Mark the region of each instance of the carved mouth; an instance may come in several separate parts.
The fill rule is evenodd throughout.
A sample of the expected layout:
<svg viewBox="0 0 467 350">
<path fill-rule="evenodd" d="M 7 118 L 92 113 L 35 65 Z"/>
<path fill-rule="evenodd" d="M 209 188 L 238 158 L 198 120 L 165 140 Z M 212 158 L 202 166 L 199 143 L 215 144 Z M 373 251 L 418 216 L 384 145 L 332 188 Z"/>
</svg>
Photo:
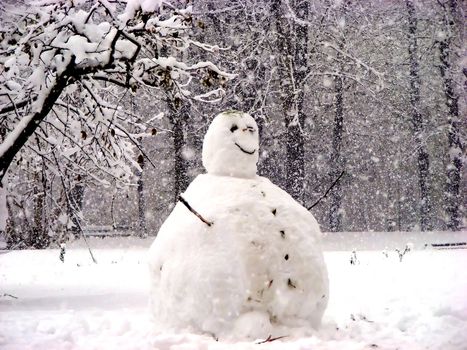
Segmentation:
<svg viewBox="0 0 467 350">
<path fill-rule="evenodd" d="M 237 143 L 234 144 L 243 152 L 247 154 L 252 155 L 256 152 L 256 150 L 250 151 L 248 151 L 243 148 Z"/>
</svg>

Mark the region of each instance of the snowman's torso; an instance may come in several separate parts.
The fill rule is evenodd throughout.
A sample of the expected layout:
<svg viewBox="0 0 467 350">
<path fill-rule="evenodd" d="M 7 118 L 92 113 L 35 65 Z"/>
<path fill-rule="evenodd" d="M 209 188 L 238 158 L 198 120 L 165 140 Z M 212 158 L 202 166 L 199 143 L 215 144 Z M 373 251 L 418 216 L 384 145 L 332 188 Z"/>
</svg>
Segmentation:
<svg viewBox="0 0 467 350">
<path fill-rule="evenodd" d="M 237 323 L 245 315 L 254 315 L 254 322 L 264 322 L 264 334 L 243 334 L 253 338 L 267 335 L 276 327 L 298 327 L 315 326 L 319 323 L 327 303 L 328 295 L 327 274 L 319 242 L 320 231 L 317 222 L 309 212 L 295 201 L 285 192 L 265 178 L 259 176 L 250 179 L 206 174 L 197 176 L 183 195 L 193 208 L 213 224 L 210 228 L 200 220 L 181 203 L 177 204 L 173 211 L 161 228 L 151 248 L 150 259 L 152 284 L 151 293 L 152 309 L 160 326 L 178 329 L 189 329 L 221 335 L 233 328 L 243 327 Z"/>
</svg>

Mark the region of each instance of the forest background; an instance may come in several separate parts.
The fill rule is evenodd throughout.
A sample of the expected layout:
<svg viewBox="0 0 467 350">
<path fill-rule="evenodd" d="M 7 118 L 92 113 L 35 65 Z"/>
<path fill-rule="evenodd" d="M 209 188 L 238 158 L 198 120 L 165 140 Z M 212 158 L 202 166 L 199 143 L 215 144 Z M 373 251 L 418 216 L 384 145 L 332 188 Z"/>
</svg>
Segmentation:
<svg viewBox="0 0 467 350">
<path fill-rule="evenodd" d="M 465 2 L 453 0 L 345 1 L 256 0 L 155 2 L 148 8 L 132 0 L 133 10 L 119 1 L 80 2 L 60 1 L 37 8 L 29 6 L 14 11 L 1 4 L 2 18 L 0 66 L 1 70 L 0 112 L 1 167 L 8 219 L 3 235 L 10 247 L 45 247 L 85 233 L 155 235 L 180 195 L 195 176 L 202 172 L 201 151 L 203 137 L 212 118 L 222 110 L 235 109 L 250 113 L 258 122 L 261 144 L 259 174 L 272 180 L 309 208 L 335 184 L 324 199 L 311 209 L 324 231 L 403 231 L 460 230 L 466 227 L 465 210 L 466 179 L 463 164 L 465 157 L 467 66 L 465 39 Z M 41 118 L 26 134 L 28 115 Z M 8 158 L 8 150 L 21 142 L 21 146 Z M 115 15 L 126 6 L 125 18 Z"/>
</svg>

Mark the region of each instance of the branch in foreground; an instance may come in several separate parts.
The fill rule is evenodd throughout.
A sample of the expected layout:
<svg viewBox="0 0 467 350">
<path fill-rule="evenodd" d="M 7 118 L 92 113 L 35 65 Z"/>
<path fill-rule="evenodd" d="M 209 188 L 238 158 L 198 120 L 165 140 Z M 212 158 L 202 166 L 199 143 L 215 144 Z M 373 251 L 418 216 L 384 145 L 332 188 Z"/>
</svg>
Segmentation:
<svg viewBox="0 0 467 350">
<path fill-rule="evenodd" d="M 284 336 L 272 337 L 272 335 L 269 335 L 267 338 L 267 339 L 257 342 L 256 344 L 263 344 L 269 342 L 271 342 L 288 337 L 289 336 Z"/>
<path fill-rule="evenodd" d="M 10 297 L 16 299 L 17 299 L 19 298 L 13 295 L 8 293 L 4 293 L 3 296 L 4 297 Z"/>
<path fill-rule="evenodd" d="M 338 182 L 344 174 L 345 172 L 345 170 L 343 170 L 339 176 L 334 181 L 324 194 L 324 195 L 321 196 L 314 204 L 307 208 L 307 210 L 310 210 L 318 204 L 319 204 L 321 200 L 325 198 L 332 189 Z"/>
<path fill-rule="evenodd" d="M 195 215 L 204 223 L 210 227 L 213 223 L 208 221 L 202 216 L 194 209 L 191 206 L 180 194 L 179 198 L 180 202 L 181 202 Z"/>
<path fill-rule="evenodd" d="M 17 109 L 25 107 L 28 104 L 37 100 L 37 96 L 34 96 L 34 97 L 20 101 L 21 102 L 10 104 L 12 105 L 8 105 L 0 109 L 0 115 L 14 111 Z"/>
</svg>

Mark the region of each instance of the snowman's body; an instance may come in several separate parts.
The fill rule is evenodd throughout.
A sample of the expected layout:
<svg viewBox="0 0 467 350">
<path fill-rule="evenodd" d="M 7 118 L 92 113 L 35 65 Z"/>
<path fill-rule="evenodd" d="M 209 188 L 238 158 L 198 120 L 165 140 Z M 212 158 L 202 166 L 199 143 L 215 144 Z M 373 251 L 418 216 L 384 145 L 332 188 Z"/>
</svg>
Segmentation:
<svg viewBox="0 0 467 350">
<path fill-rule="evenodd" d="M 232 119 L 240 132 L 250 133 L 253 141 L 235 136 L 233 147 L 211 164 L 206 158 L 212 156 L 209 143 L 211 127 L 206 136 L 203 152 L 203 162 L 209 173 L 197 176 L 183 195 L 187 202 L 206 219 L 214 223 L 210 226 L 204 223 L 186 208 L 182 203 L 178 203 L 161 228 L 150 250 L 151 284 L 151 305 L 155 320 L 160 330 L 181 330 L 210 333 L 218 337 L 236 337 L 256 339 L 270 335 L 281 336 L 316 327 L 320 321 L 328 300 L 328 286 L 327 273 L 320 246 L 320 232 L 318 224 L 312 215 L 285 192 L 265 178 L 255 175 L 258 148 L 257 143 L 256 125 L 250 116 L 237 112 L 237 120 L 230 115 L 222 114 L 213 121 L 215 135 L 219 135 L 219 127 L 228 126 L 228 131 L 232 133 Z M 254 156 L 254 171 L 251 175 L 251 167 L 242 167 L 237 174 L 234 167 L 228 167 L 228 175 L 218 163 L 234 156 L 237 160 L 245 157 L 244 163 L 250 161 L 247 156 Z M 250 125 L 240 125 L 239 119 Z M 235 154 L 237 147 L 241 154 Z M 220 118 L 222 123 L 215 124 Z"/>
</svg>

